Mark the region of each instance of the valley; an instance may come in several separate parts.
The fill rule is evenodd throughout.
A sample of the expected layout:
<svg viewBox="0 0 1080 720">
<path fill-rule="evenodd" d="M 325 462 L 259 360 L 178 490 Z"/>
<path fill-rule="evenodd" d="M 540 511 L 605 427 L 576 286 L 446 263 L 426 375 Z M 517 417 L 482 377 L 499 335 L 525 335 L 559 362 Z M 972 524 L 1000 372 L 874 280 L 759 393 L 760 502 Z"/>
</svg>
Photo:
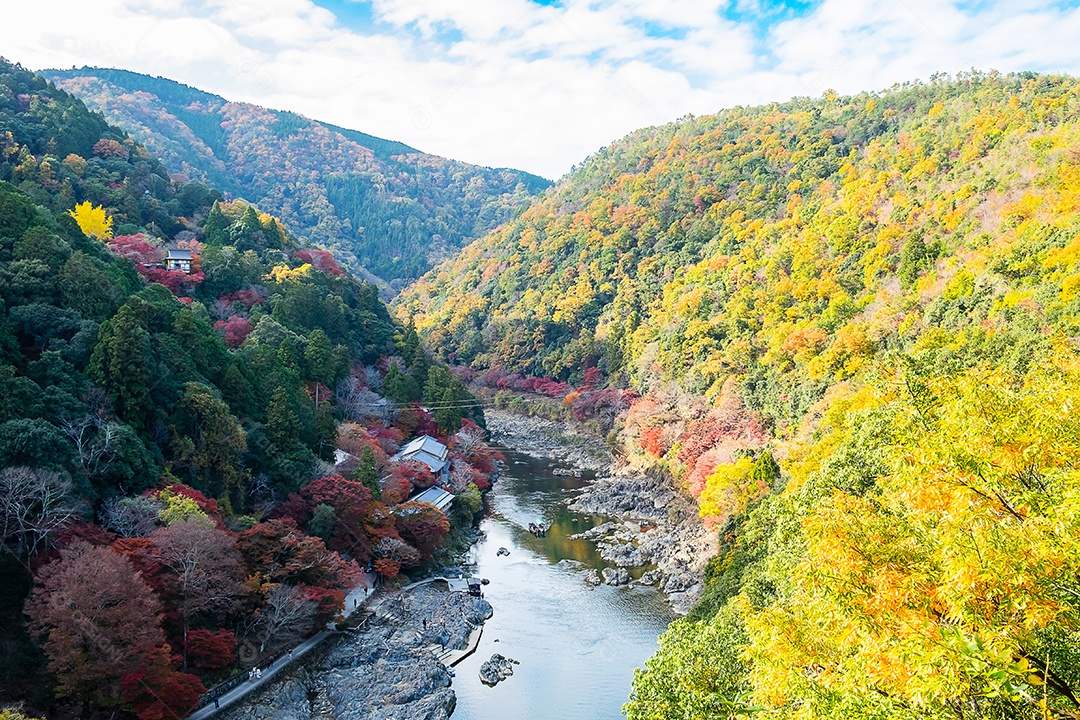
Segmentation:
<svg viewBox="0 0 1080 720">
<path fill-rule="evenodd" d="M 1080 714 L 1080 473 L 1080 295 L 1080 81 L 1064 74 L 969 72 L 867 92 L 737 107 L 636 130 L 597 151 L 554 184 L 520 171 L 476 167 L 290 113 L 237 103 L 161 78 L 87 67 L 41 74 L 0 60 L 0 540 L 0 696 L 3 718 L 179 718 L 321 628 L 344 629 L 345 597 L 376 576 L 390 608 L 398 586 L 452 568 L 489 578 L 485 600 L 417 593 L 416 616 L 390 612 L 223 715 L 238 720 L 278 717 L 554 717 L 992 720 L 1068 720 Z M 433 651 L 441 623 L 460 647 L 483 620 L 484 634 L 453 680 Z M 521 662 L 494 688 L 479 683 L 479 666 L 497 652 Z"/>
</svg>

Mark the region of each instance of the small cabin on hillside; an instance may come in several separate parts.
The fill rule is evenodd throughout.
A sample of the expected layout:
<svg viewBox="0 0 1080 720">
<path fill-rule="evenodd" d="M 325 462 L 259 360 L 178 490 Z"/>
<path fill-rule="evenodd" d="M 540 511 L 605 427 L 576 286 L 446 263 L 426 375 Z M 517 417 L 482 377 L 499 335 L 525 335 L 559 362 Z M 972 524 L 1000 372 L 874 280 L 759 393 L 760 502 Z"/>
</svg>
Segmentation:
<svg viewBox="0 0 1080 720">
<path fill-rule="evenodd" d="M 440 483 L 448 482 L 450 465 L 447 446 L 428 435 L 423 435 L 412 440 L 401 449 L 392 459 L 400 462 L 412 461 L 421 463 L 428 467 L 437 478 Z"/>
<path fill-rule="evenodd" d="M 189 250 L 177 249 L 169 249 L 165 261 L 165 270 L 180 270 L 186 273 L 191 273 L 192 255 Z"/>
</svg>

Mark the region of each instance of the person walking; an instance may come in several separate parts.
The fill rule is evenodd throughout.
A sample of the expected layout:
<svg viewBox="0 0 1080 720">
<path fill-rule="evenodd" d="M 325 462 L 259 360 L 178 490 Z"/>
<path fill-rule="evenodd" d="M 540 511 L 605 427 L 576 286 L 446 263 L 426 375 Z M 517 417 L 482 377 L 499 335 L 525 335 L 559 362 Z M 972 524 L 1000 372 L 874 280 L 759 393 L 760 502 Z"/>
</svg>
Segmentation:
<svg viewBox="0 0 1080 720">
<path fill-rule="evenodd" d="M 220 709 L 220 703 L 218 698 L 214 698 L 214 705 L 215 709 Z"/>
</svg>

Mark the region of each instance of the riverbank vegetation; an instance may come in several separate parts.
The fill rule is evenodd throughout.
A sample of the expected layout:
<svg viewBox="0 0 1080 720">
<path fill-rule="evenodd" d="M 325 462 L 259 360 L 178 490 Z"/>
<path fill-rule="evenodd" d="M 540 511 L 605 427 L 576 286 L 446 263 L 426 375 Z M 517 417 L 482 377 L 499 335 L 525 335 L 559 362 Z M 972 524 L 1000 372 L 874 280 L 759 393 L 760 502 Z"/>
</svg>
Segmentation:
<svg viewBox="0 0 1080 720">
<path fill-rule="evenodd" d="M 1075 653 L 1080 627 L 1075 543 L 1078 483 L 1069 458 L 1075 443 L 1076 370 L 1080 109 L 1074 78 L 970 73 L 851 97 L 835 95 L 726 112 L 639 131 L 600 151 L 519 217 L 425 276 L 394 302 L 441 357 L 482 372 L 568 383 L 568 406 L 607 388 L 638 393 L 618 417 L 623 452 L 632 467 L 665 470 L 681 484 L 719 534 L 723 550 L 710 567 L 703 604 L 666 634 L 656 657 L 636 679 L 628 717 L 1073 717 L 1080 711 Z"/>
<path fill-rule="evenodd" d="M 208 685 L 283 651 L 336 617 L 365 564 L 387 578 L 422 567 L 438 554 L 446 539 L 471 527 L 496 459 L 483 442 L 483 418 L 459 380 L 425 354 L 414 333 L 394 323 L 372 285 L 354 280 L 324 250 L 301 246 L 279 220 L 242 201 L 229 202 L 200 183 L 173 179 L 143 148 L 71 97 L 17 66 L 0 61 L 0 540 L 0 693 L 57 716 L 121 711 L 148 720 L 185 715 Z M 446 478 L 392 458 L 409 438 L 426 433 L 449 444 Z M 457 496 L 446 512 L 408 498 L 438 481 Z"/>
</svg>

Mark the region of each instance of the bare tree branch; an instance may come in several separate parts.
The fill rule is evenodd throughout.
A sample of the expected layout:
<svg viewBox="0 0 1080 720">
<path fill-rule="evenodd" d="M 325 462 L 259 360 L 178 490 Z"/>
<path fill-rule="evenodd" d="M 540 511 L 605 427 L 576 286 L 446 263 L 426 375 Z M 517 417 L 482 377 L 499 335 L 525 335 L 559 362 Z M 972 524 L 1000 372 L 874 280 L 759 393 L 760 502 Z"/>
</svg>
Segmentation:
<svg viewBox="0 0 1080 720">
<path fill-rule="evenodd" d="M 77 513 L 77 506 L 71 499 L 72 485 L 67 477 L 46 469 L 23 467 L 12 467 L 0 471 L 0 540 L 5 543 L 14 543 L 16 556 L 21 558 L 32 556 L 48 536 L 69 522 Z"/>
</svg>

